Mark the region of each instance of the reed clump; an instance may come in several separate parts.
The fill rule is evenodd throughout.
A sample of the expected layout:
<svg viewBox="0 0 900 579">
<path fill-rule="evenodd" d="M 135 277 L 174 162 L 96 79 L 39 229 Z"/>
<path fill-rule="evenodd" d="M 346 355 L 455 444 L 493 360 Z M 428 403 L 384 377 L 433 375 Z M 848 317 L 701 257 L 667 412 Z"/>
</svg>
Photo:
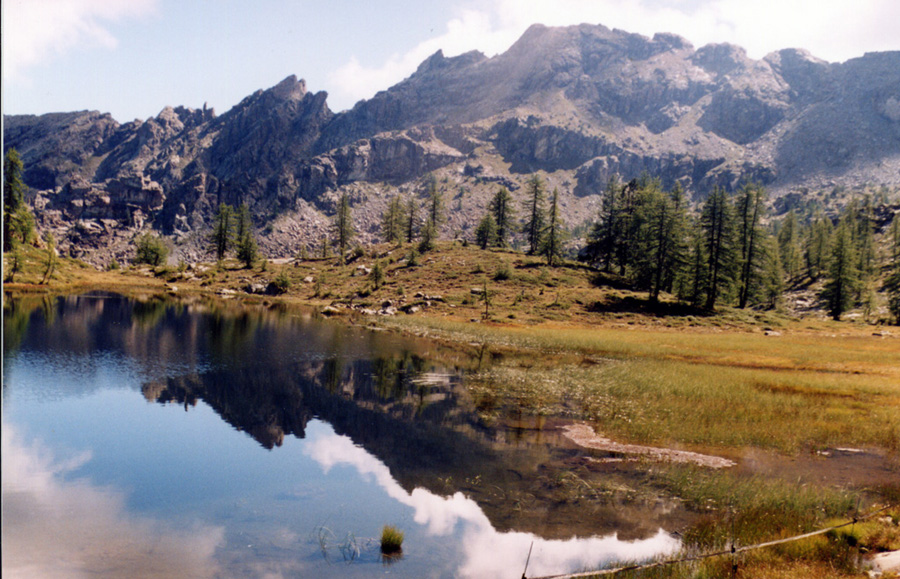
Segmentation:
<svg viewBox="0 0 900 579">
<path fill-rule="evenodd" d="M 396 527 L 392 525 L 385 525 L 382 530 L 380 545 L 381 551 L 382 554 L 391 556 L 396 555 L 402 552 L 402 546 L 404 538 L 404 533 Z"/>
</svg>

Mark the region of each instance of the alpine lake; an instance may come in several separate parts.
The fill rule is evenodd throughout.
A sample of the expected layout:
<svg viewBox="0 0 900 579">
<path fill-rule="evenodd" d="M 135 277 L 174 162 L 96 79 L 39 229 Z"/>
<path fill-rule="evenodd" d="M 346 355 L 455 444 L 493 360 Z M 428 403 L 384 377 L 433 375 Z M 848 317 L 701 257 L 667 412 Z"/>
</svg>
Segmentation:
<svg viewBox="0 0 900 579">
<path fill-rule="evenodd" d="M 511 577 L 538 576 L 595 569 L 623 561 L 640 561 L 673 553 L 681 544 L 673 533 L 684 515 L 679 505 L 662 499 L 596 500 L 576 470 L 594 454 L 563 437 L 553 419 L 515 414 L 484 422 L 468 393 L 466 380 L 493 356 L 482 349 L 463 350 L 321 317 L 312 311 L 198 299 L 189 303 L 133 298 L 96 292 L 79 296 L 6 299 L 4 315 L 2 474 L 4 571 L 16 576 L 183 577 Z M 380 539 L 385 524 L 403 532 L 402 552 L 388 556 L 381 553 Z"/>
</svg>

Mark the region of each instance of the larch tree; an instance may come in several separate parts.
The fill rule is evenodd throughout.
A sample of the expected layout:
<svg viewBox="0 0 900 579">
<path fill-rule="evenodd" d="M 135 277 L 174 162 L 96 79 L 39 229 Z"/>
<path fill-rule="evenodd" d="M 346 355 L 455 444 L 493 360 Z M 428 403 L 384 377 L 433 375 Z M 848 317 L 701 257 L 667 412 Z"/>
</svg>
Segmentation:
<svg viewBox="0 0 900 579">
<path fill-rule="evenodd" d="M 809 228 L 805 246 L 808 275 L 815 281 L 827 272 L 833 227 L 832 221 L 819 209 L 815 215 Z"/>
<path fill-rule="evenodd" d="M 700 224 L 704 235 L 704 247 L 706 258 L 706 282 L 704 287 L 706 295 L 704 307 L 708 310 L 713 310 L 725 287 L 731 284 L 735 262 L 734 237 L 733 233 L 734 223 L 732 208 L 727 195 L 723 189 L 716 187 L 707 199 L 703 207 Z"/>
<path fill-rule="evenodd" d="M 534 174 L 526 184 L 526 191 L 525 208 L 527 216 L 527 220 L 523 228 L 529 247 L 527 254 L 532 255 L 538 253 L 542 245 L 542 237 L 546 221 L 544 202 L 544 184 L 538 175 Z"/>
<path fill-rule="evenodd" d="M 483 250 L 494 244 L 497 232 L 496 224 L 492 213 L 487 212 L 479 223 L 475 231 L 476 244 Z"/>
<path fill-rule="evenodd" d="M 34 235 L 35 224 L 33 215 L 25 202 L 24 195 L 26 187 L 22 180 L 23 164 L 16 149 L 10 147 L 4 157 L 4 201 L 3 224 L 3 235 L 4 251 L 14 249 L 17 243 L 28 243 Z"/>
<path fill-rule="evenodd" d="M 403 227 L 407 243 L 412 243 L 416 238 L 418 223 L 417 211 L 418 211 L 416 200 L 414 196 L 410 195 L 407 200 L 404 215 L 404 227 Z"/>
<path fill-rule="evenodd" d="M 511 234 L 513 226 L 514 210 L 512 204 L 512 199 L 510 193 L 505 187 L 501 187 L 493 198 L 490 204 L 490 210 L 494 218 L 496 228 L 495 245 L 502 247 L 507 247 L 508 243 L 508 238 Z"/>
<path fill-rule="evenodd" d="M 751 183 L 744 186 L 739 192 L 735 204 L 736 212 L 738 259 L 739 270 L 738 275 L 738 306 L 745 309 L 757 290 L 761 280 L 765 254 L 764 238 L 766 234 L 761 225 L 761 221 L 765 213 L 765 203 L 766 193 L 764 188 L 756 184 Z"/>
<path fill-rule="evenodd" d="M 350 203 L 348 194 L 343 192 L 339 201 L 333 224 L 334 234 L 339 250 L 339 261 L 344 264 L 346 252 L 353 237 L 355 232 L 353 227 Z"/>
<path fill-rule="evenodd" d="M 614 260 L 618 227 L 619 200 L 622 192 L 622 186 L 617 174 L 610 177 L 604 190 L 601 194 L 599 215 L 597 221 L 592 225 L 583 254 L 588 262 L 600 266 L 606 272 L 610 272 Z"/>
<path fill-rule="evenodd" d="M 848 217 L 846 214 L 836 229 L 833 236 L 828 274 L 823 293 L 829 312 L 833 319 L 839 320 L 842 314 L 853 306 L 860 286 L 860 274 L 858 268 L 858 258 Z"/>
<path fill-rule="evenodd" d="M 233 209 L 230 205 L 222 203 L 219 206 L 215 219 L 212 236 L 212 240 L 216 255 L 217 261 L 223 260 L 227 252 L 232 246 L 234 240 L 233 217 Z"/>
<path fill-rule="evenodd" d="M 802 263 L 802 251 L 800 243 L 800 226 L 795 212 L 792 208 L 785 217 L 778 232 L 777 237 L 779 256 L 784 271 L 789 280 L 793 281 L 798 277 L 801 271 Z"/>
<path fill-rule="evenodd" d="M 642 199 L 635 216 L 638 230 L 635 239 L 635 254 L 633 262 L 634 280 L 637 286 L 648 290 L 650 301 L 658 302 L 660 292 L 666 289 L 667 281 L 674 279 L 674 272 L 683 259 L 682 238 L 683 232 L 673 198 L 660 190 L 657 182 L 652 182 L 641 194 Z"/>
<path fill-rule="evenodd" d="M 383 238 L 386 243 L 400 243 L 403 235 L 403 210 L 402 203 L 398 195 L 394 195 L 390 200 L 386 209 L 382 217 L 381 229 Z"/>
<path fill-rule="evenodd" d="M 564 223 L 559 213 L 559 205 L 558 200 L 559 194 L 558 189 L 554 188 L 551 198 L 550 206 L 547 218 L 547 224 L 543 237 L 544 239 L 541 253 L 547 260 L 548 264 L 552 266 L 558 264 L 561 260 L 563 255 L 564 231 Z"/>
</svg>

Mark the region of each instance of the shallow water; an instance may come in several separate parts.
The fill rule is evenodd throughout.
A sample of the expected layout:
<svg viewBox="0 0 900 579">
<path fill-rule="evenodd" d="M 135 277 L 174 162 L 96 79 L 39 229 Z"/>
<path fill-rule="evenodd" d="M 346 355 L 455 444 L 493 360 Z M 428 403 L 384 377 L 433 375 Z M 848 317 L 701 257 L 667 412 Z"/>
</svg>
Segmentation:
<svg viewBox="0 0 900 579">
<path fill-rule="evenodd" d="M 535 495 L 536 481 L 557 476 L 576 451 L 560 446 L 551 432 L 500 429 L 480 422 L 463 385 L 471 362 L 426 342 L 319 320 L 305 313 L 216 303 L 177 304 L 94 295 L 32 302 L 8 300 L 4 313 L 3 428 L 2 434 L 3 576 L 60 577 L 87 574 L 102 576 L 279 577 L 286 576 L 521 577 L 530 548 L 529 576 L 596 568 L 614 561 L 642 559 L 674 551 L 679 542 L 658 527 L 665 505 L 640 513 L 579 503 L 557 504 Z M 402 557 L 383 561 L 377 539 L 384 524 L 397 525 L 405 534 Z"/>
</svg>

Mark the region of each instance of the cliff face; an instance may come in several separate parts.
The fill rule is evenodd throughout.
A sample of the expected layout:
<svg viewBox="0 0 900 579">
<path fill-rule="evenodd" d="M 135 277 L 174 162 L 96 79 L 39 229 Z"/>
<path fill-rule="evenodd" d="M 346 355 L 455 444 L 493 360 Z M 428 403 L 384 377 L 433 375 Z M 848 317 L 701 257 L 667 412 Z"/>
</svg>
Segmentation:
<svg viewBox="0 0 900 579">
<path fill-rule="evenodd" d="M 425 175 L 433 172 L 456 203 L 443 235 L 468 233 L 499 182 L 514 187 L 538 170 L 563 194 L 567 221 L 573 226 L 593 217 L 597 195 L 613 172 L 629 179 L 647 170 L 669 186 L 678 181 L 697 198 L 715 186 L 733 188 L 752 178 L 778 193 L 791 187 L 838 183 L 900 184 L 900 53 L 869 54 L 842 64 L 827 64 L 800 50 L 784 50 L 755 61 L 736 45 L 711 45 L 696 49 L 680 37 L 663 33 L 650 38 L 593 25 L 553 28 L 535 25 L 505 53 L 489 59 L 476 51 L 448 59 L 440 51 L 425 61 L 411 77 L 338 115 L 328 109 L 325 92 L 311 93 L 293 75 L 266 91 L 258 91 L 220 117 L 211 110 L 167 107 L 155 118 L 120 125 L 108 115 L 90 112 L 4 117 L 5 146 L 18 148 L 26 166 L 25 177 L 41 226 L 53 229 L 69 252 L 99 262 L 124 253 L 135 229 L 150 226 L 173 238 L 184 256 L 198 257 L 204 252 L 202 238 L 219 203 L 248 204 L 265 236 L 260 242 L 270 254 L 288 254 L 322 239 L 339 192 L 351 193 L 362 239 L 374 237 L 385 198 L 396 192 L 416 194 Z"/>
</svg>

